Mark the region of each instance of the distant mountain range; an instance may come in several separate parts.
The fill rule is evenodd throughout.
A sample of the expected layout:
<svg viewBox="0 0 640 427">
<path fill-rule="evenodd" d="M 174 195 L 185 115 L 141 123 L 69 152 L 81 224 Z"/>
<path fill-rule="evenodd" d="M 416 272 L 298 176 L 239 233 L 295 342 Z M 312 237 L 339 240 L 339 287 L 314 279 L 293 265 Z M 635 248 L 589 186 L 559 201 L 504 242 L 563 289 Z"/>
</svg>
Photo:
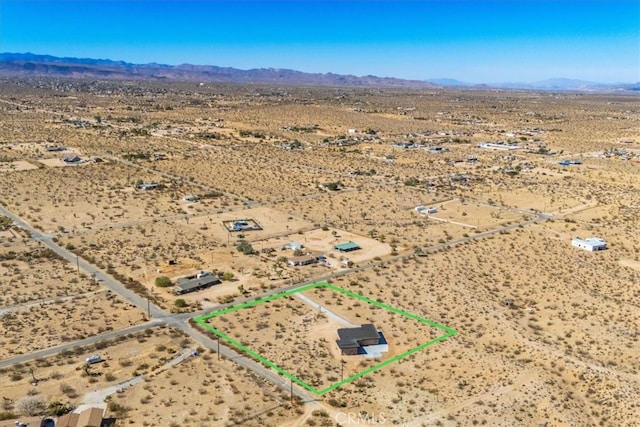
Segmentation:
<svg viewBox="0 0 640 427">
<path fill-rule="evenodd" d="M 490 88 L 536 90 L 594 92 L 625 91 L 640 92 L 640 82 L 632 84 L 605 84 L 568 79 L 551 79 L 533 83 L 472 84 L 452 79 L 409 80 L 387 77 L 342 75 L 331 73 L 307 73 L 294 70 L 267 68 L 243 70 L 229 67 L 183 64 L 175 66 L 155 63 L 143 64 L 136 64 L 106 59 L 99 59 L 64 57 L 26 53 L 0 53 L 0 77 L 55 77 L 136 80 L 171 81 L 186 81 L 220 83 L 246 83 L 372 87 L 411 87 L 420 88 L 457 87 L 473 89 L 485 89 Z"/>
<path fill-rule="evenodd" d="M 407 80 L 386 77 L 342 75 L 330 73 L 308 73 L 287 69 L 268 68 L 244 70 L 227 67 L 184 64 L 175 66 L 154 63 L 144 64 L 133 64 L 125 62 L 100 59 L 58 57 L 28 53 L 0 53 L 0 76 L 36 77 L 41 76 L 77 78 L 170 81 L 184 81 L 226 83 L 248 83 L 339 86 L 394 87 L 436 87 L 433 83 L 425 81 Z"/>
</svg>

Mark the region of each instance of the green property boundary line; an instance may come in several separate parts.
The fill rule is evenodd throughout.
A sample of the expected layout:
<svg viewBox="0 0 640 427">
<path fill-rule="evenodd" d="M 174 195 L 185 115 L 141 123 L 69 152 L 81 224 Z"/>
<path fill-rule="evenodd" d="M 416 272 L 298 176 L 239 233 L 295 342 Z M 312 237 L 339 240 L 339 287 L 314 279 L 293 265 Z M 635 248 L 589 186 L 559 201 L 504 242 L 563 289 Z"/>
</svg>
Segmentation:
<svg viewBox="0 0 640 427">
<path fill-rule="evenodd" d="M 218 311 L 194 318 L 195 322 L 237 348 L 241 350 L 260 362 L 276 371 L 307 390 L 317 395 L 322 395 L 406 357 L 455 335 L 458 331 L 435 322 L 407 312 L 361 295 L 335 286 L 325 282 L 318 282 L 312 284 L 266 297 L 253 300 L 236 306 L 232 306 Z M 323 287 L 363 301 L 373 305 L 441 330 L 444 334 L 394 357 L 377 364 L 329 386 L 319 390 L 303 381 L 269 360 L 253 351 L 231 337 L 218 330 L 206 322 L 206 320 L 246 308 L 252 307 L 284 297 L 319 287 Z"/>
</svg>

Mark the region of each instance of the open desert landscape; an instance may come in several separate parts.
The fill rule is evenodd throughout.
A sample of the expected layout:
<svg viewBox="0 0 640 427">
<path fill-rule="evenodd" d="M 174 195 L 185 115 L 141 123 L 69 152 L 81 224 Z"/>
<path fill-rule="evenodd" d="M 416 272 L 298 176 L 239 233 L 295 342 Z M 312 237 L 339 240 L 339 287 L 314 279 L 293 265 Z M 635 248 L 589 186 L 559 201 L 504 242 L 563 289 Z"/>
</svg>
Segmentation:
<svg viewBox="0 0 640 427">
<path fill-rule="evenodd" d="M 127 426 L 640 426 L 640 111 L 637 94 L 472 89 L 332 87 L 48 78 L 0 78 L 0 397 L 0 427 L 50 425 L 70 412 L 101 407 L 106 425 Z M 372 324 L 379 335 L 346 347 L 339 343 L 339 329 L 355 329 Z"/>
</svg>

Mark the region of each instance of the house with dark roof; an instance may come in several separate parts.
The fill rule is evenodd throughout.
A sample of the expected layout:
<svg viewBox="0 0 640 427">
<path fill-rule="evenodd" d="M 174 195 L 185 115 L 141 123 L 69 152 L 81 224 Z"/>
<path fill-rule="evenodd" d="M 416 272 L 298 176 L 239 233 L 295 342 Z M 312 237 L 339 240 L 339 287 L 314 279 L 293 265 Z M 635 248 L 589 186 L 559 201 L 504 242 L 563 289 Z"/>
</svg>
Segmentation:
<svg viewBox="0 0 640 427">
<path fill-rule="evenodd" d="M 219 277 L 209 272 L 201 272 L 194 276 L 186 277 L 177 279 L 176 290 L 175 288 L 174 294 L 179 295 L 207 288 L 222 283 Z"/>
<path fill-rule="evenodd" d="M 82 163 L 83 161 L 79 156 L 75 155 L 70 155 L 72 156 L 66 156 L 63 158 L 63 162 L 69 164 L 75 164 Z"/>
<path fill-rule="evenodd" d="M 378 345 L 380 342 L 380 336 L 376 327 L 372 324 L 366 324 L 355 328 L 344 328 L 338 329 L 338 339 L 336 342 L 343 355 L 358 355 L 361 347 L 373 345 Z"/>
</svg>

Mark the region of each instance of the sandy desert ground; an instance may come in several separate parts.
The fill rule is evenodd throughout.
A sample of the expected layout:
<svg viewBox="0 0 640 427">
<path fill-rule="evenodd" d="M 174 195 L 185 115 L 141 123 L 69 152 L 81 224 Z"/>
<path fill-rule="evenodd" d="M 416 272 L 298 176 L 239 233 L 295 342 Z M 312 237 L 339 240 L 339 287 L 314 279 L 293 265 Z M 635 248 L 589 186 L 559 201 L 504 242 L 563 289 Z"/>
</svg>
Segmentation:
<svg viewBox="0 0 640 427">
<path fill-rule="evenodd" d="M 0 396 L 4 396 L 0 427 L 21 419 L 36 423 L 43 415 L 27 417 L 21 400 L 34 396 L 48 404 L 55 401 L 80 405 L 86 393 L 119 384 L 141 374 L 143 379 L 102 402 L 121 425 L 241 425 L 310 426 L 355 425 L 638 426 L 640 386 L 639 340 L 640 216 L 640 112 L 637 95 L 429 89 L 310 88 L 64 80 L 0 80 L 0 182 L 4 189 L 1 206 L 35 228 L 31 233 L 0 214 Z M 239 363 L 247 354 L 218 358 L 217 348 L 189 323 L 190 318 L 321 280 L 457 330 L 455 335 L 324 394 L 291 399 L 288 380 Z M 340 356 L 334 342 L 341 318 L 355 324 L 373 322 L 388 330 L 389 352 L 378 363 L 434 335 L 405 319 L 327 291 L 304 292 L 334 315 L 325 315 L 296 296 L 210 320 L 217 327 L 322 388 L 377 363 L 359 356 Z M 192 293 L 176 296 L 173 287 L 156 287 L 158 276 L 176 280 L 203 271 L 219 273 L 223 283 Z M 592 253 L 571 246 L 572 237 L 605 238 L 609 249 Z M 290 256 L 325 254 L 329 264 L 288 265 Z M 108 356 L 93 376 L 84 371 L 82 361 L 96 351 Z M 229 232 L 224 223 L 244 219 L 255 220 L 263 229 Z M 342 254 L 333 247 L 344 241 L 356 241 L 363 249 Z M 93 280 L 91 272 L 100 271 L 125 286 Z M 164 364 L 195 349 L 200 353 L 172 366 Z M 282 248 L 293 241 L 306 247 L 298 253 Z M 75 155 L 84 162 L 67 165 L 62 158 Z M 79 272 L 74 257 L 92 266 Z M 419 205 L 437 210 L 429 214 L 415 211 Z M 73 347 L 96 336 L 97 343 Z M 49 348 L 51 355 L 30 358 Z M 158 183 L 146 191 L 136 186 Z"/>
</svg>

